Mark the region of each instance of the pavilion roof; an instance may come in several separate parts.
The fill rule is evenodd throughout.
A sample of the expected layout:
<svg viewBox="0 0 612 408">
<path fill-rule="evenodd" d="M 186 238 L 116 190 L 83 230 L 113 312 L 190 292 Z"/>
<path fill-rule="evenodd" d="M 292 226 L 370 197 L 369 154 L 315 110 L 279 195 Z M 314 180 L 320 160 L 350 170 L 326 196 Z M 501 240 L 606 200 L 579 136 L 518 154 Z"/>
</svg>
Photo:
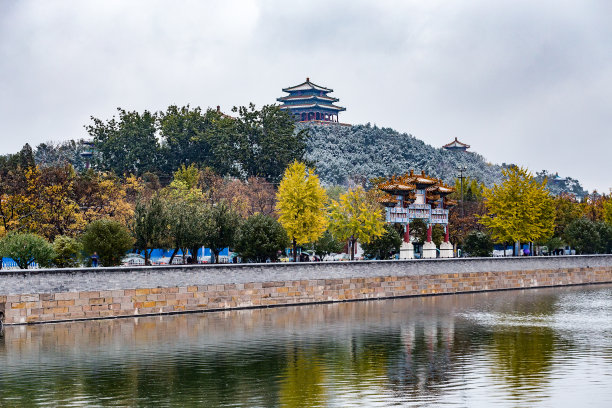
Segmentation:
<svg viewBox="0 0 612 408">
<path fill-rule="evenodd" d="M 277 101 L 281 102 L 286 101 L 305 100 L 318 99 L 326 101 L 334 102 L 338 102 L 340 100 L 337 98 L 332 97 L 325 95 L 290 95 L 278 98 L 277 97 Z"/>
<path fill-rule="evenodd" d="M 398 202 L 399 201 L 395 198 L 389 195 L 387 195 L 377 198 L 377 202 L 385 206 L 395 206 Z"/>
<path fill-rule="evenodd" d="M 402 180 L 413 184 L 420 185 L 435 185 L 438 181 L 434 178 L 425 175 L 424 170 L 420 175 L 416 174 L 415 175 L 412 169 L 409 174 L 402 176 Z"/>
<path fill-rule="evenodd" d="M 311 82 L 309 78 L 307 77 L 305 82 L 302 83 L 298 85 L 286 88 L 282 88 L 284 92 L 290 92 L 306 90 L 316 90 L 324 92 L 333 92 L 333 89 L 332 89 L 317 85 Z"/>
<path fill-rule="evenodd" d="M 423 172 L 420 174 L 415 174 L 412 169 L 409 174 L 407 173 L 402 176 L 394 176 L 378 184 L 378 189 L 394 195 L 401 195 L 406 196 L 414 193 L 418 186 L 425 187 L 427 199 L 435 201 L 455 191 L 454 188 L 444 184 L 442 180 L 428 176 Z"/>
<path fill-rule="evenodd" d="M 429 187 L 425 190 L 429 193 L 434 193 L 438 194 L 442 196 L 445 196 L 455 191 L 455 189 L 445 184 L 440 180 L 439 181 L 438 179 L 436 184 Z"/>
<path fill-rule="evenodd" d="M 438 194 L 434 192 L 427 192 L 426 195 L 426 199 L 429 201 L 436 201 L 440 200 L 441 197 L 440 194 Z"/>
<path fill-rule="evenodd" d="M 456 200 L 448 199 L 450 198 L 445 198 L 444 203 L 445 206 L 448 207 L 452 207 L 457 205 L 458 204 Z"/>
<path fill-rule="evenodd" d="M 458 148 L 465 149 L 470 148 L 470 145 L 458 141 L 457 137 L 455 137 L 454 141 L 451 142 L 443 146 L 443 148 Z"/>
<path fill-rule="evenodd" d="M 392 176 L 390 179 L 383 182 L 378 185 L 378 189 L 392 194 L 403 195 L 412 191 L 416 189 L 415 185 L 409 182 L 406 182 L 402 177 Z"/>
<path fill-rule="evenodd" d="M 308 109 L 317 107 L 320 108 L 334 110 L 338 111 L 342 111 L 346 110 L 346 108 L 338 106 L 331 104 L 318 103 L 314 102 L 316 103 L 305 104 L 301 104 L 289 105 L 285 104 L 280 106 L 279 108 L 282 109 Z"/>
</svg>

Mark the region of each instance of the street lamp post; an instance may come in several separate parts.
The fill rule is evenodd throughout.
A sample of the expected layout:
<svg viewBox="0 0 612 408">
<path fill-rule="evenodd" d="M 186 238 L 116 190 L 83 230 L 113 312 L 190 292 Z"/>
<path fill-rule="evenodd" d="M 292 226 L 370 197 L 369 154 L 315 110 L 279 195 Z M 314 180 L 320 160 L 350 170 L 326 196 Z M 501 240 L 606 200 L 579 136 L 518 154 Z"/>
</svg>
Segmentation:
<svg viewBox="0 0 612 408">
<path fill-rule="evenodd" d="M 460 173 L 459 177 L 460 181 L 461 195 L 461 216 L 463 219 L 464 215 L 464 194 L 463 181 L 465 177 L 463 176 L 463 172 L 467 170 L 468 169 L 464 166 L 460 166 L 459 165 L 458 170 Z"/>
</svg>

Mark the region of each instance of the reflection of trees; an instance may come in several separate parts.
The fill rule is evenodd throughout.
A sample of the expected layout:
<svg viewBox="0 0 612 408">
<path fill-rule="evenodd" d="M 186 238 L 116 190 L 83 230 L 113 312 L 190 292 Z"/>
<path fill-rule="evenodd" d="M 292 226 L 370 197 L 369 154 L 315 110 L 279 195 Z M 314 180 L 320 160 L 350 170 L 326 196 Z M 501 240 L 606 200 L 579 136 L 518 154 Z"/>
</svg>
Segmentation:
<svg viewBox="0 0 612 408">
<path fill-rule="evenodd" d="M 494 373 L 502 377 L 507 384 L 511 395 L 532 401 L 541 399 L 542 395 L 537 394 L 542 392 L 549 381 L 549 376 L 552 368 L 555 349 L 555 335 L 553 330 L 547 327 L 512 327 L 512 330 L 496 330 L 493 334 L 493 357 L 498 365 L 493 368 Z"/>
<path fill-rule="evenodd" d="M 470 386 L 464 374 L 484 369 L 483 383 L 492 383 L 488 367 L 494 364 L 493 386 L 502 381 L 513 397 L 536 401 L 548 383 L 555 353 L 560 347 L 553 329 L 544 325 L 557 311 L 558 289 L 548 291 L 500 292 L 374 302 L 363 302 L 164 317 L 81 322 L 23 327 L 7 327 L 4 338 L 0 337 L 0 404 L 30 406 L 38 404 L 67 405 L 76 401 L 88 405 L 151 406 L 325 406 L 331 398 L 351 398 L 358 404 L 372 395 L 372 390 L 393 401 L 422 401 L 454 397 L 459 388 Z M 493 320 L 493 324 L 482 324 L 474 315 Z M 484 356 L 484 365 L 474 359 Z"/>
<path fill-rule="evenodd" d="M 554 330 L 546 325 L 558 308 L 557 304 L 558 294 L 542 294 L 534 290 L 523 292 L 520 296 L 508 297 L 511 301 L 498 308 L 500 312 L 500 327 L 493 327 L 491 343 L 493 358 L 497 364 L 493 368 L 493 372 L 505 381 L 511 395 L 529 401 L 538 401 L 544 397 L 542 393 L 550 380 L 549 376 L 551 371 L 557 342 Z"/>
<path fill-rule="evenodd" d="M 286 365 L 283 370 L 283 378 L 281 382 L 279 393 L 279 402 L 281 406 L 289 408 L 294 407 L 313 407 L 324 406 L 325 402 L 325 390 L 323 385 L 324 371 L 320 360 L 321 356 L 318 352 L 312 349 L 307 349 L 295 348 L 287 351 L 287 356 Z"/>
</svg>

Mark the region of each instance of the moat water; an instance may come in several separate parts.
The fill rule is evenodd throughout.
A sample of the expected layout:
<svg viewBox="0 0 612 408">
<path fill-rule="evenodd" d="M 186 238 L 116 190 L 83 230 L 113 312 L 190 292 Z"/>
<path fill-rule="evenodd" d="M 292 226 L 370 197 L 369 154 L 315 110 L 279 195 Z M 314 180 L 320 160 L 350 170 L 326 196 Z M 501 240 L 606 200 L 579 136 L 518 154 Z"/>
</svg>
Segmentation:
<svg viewBox="0 0 612 408">
<path fill-rule="evenodd" d="M 5 327 L 0 337 L 0 407 L 39 406 L 143 406 L 260 407 L 400 407 L 420 406 L 479 407 L 612 407 L 612 285 L 498 292 L 225 312 L 38 325 Z"/>
</svg>

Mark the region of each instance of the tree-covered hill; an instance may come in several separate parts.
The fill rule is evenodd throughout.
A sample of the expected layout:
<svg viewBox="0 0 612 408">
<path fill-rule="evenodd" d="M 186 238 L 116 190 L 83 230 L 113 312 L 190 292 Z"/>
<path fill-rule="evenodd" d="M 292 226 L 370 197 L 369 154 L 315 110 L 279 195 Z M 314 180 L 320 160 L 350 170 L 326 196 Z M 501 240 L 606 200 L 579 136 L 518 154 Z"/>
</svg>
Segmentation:
<svg viewBox="0 0 612 408">
<path fill-rule="evenodd" d="M 219 175 L 246 179 L 250 176 L 264 177 L 267 181 L 278 182 L 287 164 L 304 158 L 315 165 L 323 183 L 327 185 L 345 185 L 359 184 L 369 187 L 368 179 L 406 173 L 411 169 L 437 177 L 452 185 L 459 174 L 458 168 L 462 166 L 464 176 L 491 186 L 501 181 L 501 170 L 506 164 L 498 165 L 489 163 L 480 155 L 474 152 L 450 151 L 428 145 L 412 135 L 370 125 L 343 126 L 310 124 L 294 124 L 290 117 L 275 106 L 264 106 L 260 111 L 251 106 L 234 109 L 238 117 L 231 117 L 209 109 L 170 106 L 166 112 L 130 112 L 119 109 L 119 117 L 106 120 L 93 118 L 93 124 L 86 126 L 90 141 L 94 143 L 93 168 L 121 176 L 151 173 L 166 183 L 180 166 L 194 164 L 201 168 L 208 167 Z M 61 166 L 70 162 L 78 172 L 86 168 L 82 153 L 89 148 L 80 141 L 67 141 L 59 143 L 49 142 L 27 149 L 40 167 Z M 569 177 L 561 178 L 555 172 L 531 170 L 539 181 L 547 177 L 550 191 L 557 195 L 565 191 L 582 198 L 586 193 L 578 181 Z M 0 156 L 0 165 L 13 159 L 8 156 Z"/>
<path fill-rule="evenodd" d="M 472 152 L 457 152 L 433 147 L 409 134 L 401 133 L 389 128 L 381 128 L 368 125 L 340 126 L 304 125 L 309 131 L 306 158 L 316 163 L 317 172 L 325 184 L 345 184 L 356 181 L 395 174 L 402 174 L 412 169 L 419 172 L 423 169 L 427 174 L 440 178 L 449 183 L 453 183 L 458 174 L 458 167 L 465 167 L 464 175 L 479 180 L 488 186 L 501 180 L 501 167 L 486 162 L 482 156 Z"/>
<path fill-rule="evenodd" d="M 335 126 L 311 124 L 302 124 L 297 127 L 308 130 L 306 158 L 314 163 L 323 183 L 329 185 L 337 184 L 344 185 L 363 182 L 374 177 L 389 176 L 393 174 L 402 174 L 412 169 L 418 172 L 423 171 L 430 175 L 440 178 L 452 185 L 459 174 L 458 167 L 465 167 L 464 176 L 480 181 L 489 186 L 501 182 L 502 166 L 489 163 L 480 155 L 473 152 L 449 151 L 445 149 L 433 147 L 409 134 L 401 133 L 389 128 L 380 128 L 369 124 L 350 126 Z M 580 195 L 586 193 L 575 179 L 568 178 L 565 184 L 555 183 L 554 193 L 565 191 Z M 549 172 L 543 171 L 537 175 L 551 176 Z"/>
</svg>

